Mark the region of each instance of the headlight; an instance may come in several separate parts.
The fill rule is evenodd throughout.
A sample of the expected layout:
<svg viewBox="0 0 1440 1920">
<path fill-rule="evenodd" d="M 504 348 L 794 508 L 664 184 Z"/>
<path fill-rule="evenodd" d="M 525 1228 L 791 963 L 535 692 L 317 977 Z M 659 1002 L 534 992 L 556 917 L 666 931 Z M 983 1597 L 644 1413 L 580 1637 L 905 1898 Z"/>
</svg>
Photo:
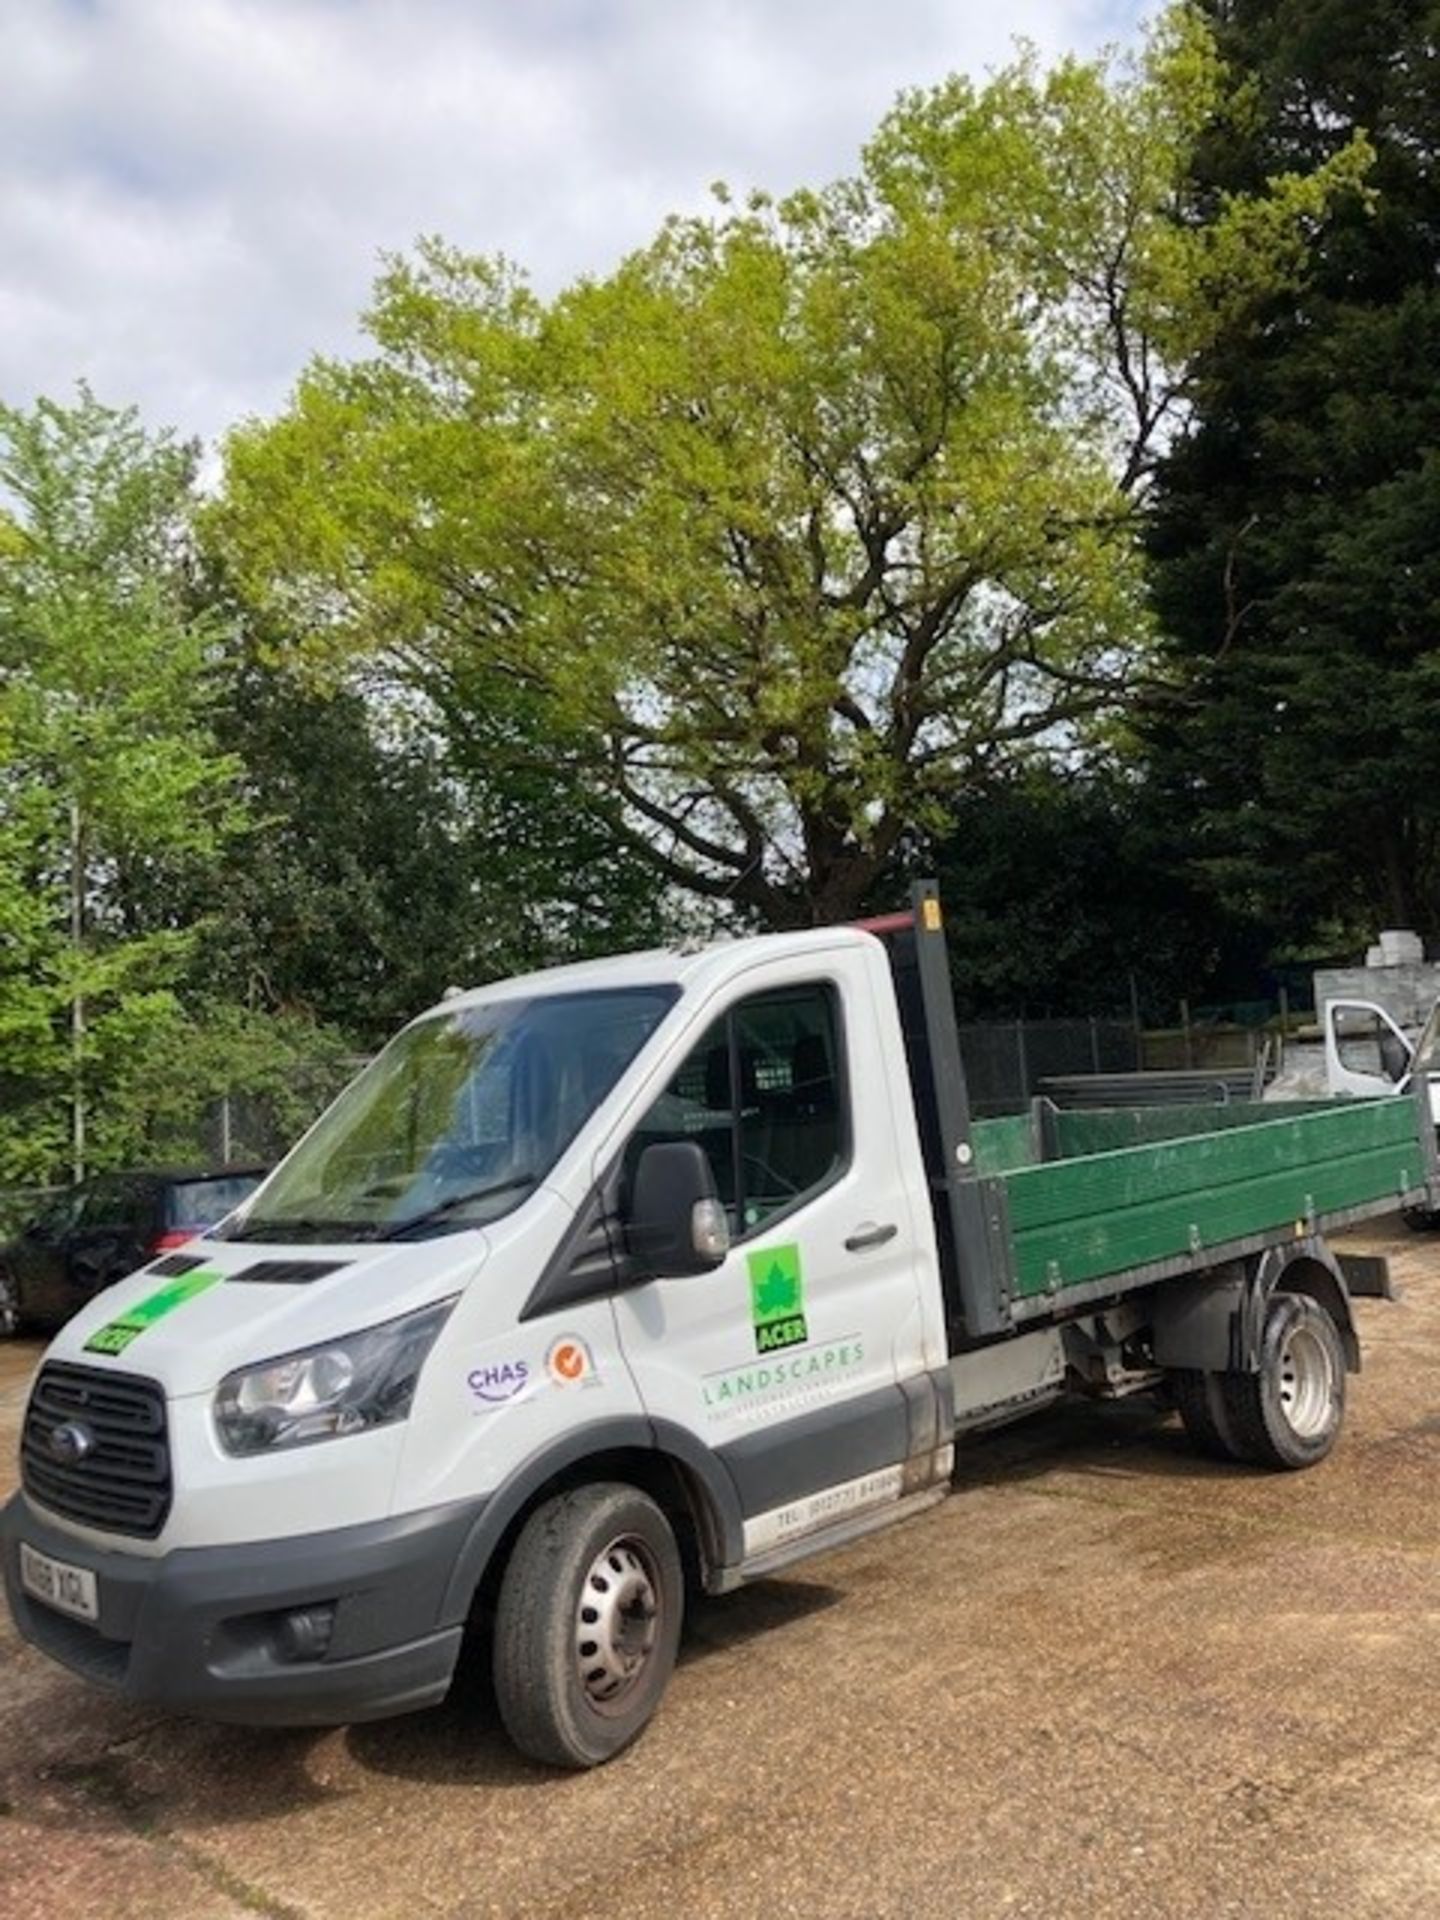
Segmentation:
<svg viewBox="0 0 1440 1920">
<path fill-rule="evenodd" d="M 345 1435 L 404 1420 L 408 1415 L 421 1368 L 454 1304 L 453 1298 L 388 1323 L 232 1373 L 221 1382 L 215 1401 L 215 1420 L 221 1444 L 231 1455 L 248 1455 Z"/>
</svg>

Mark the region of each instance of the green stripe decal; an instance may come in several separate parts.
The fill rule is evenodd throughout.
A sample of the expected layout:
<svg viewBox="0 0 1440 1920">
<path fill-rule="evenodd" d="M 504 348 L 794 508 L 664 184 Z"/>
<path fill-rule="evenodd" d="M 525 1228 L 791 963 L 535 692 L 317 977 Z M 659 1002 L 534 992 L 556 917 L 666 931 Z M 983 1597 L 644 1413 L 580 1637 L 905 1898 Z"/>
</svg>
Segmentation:
<svg viewBox="0 0 1440 1920">
<path fill-rule="evenodd" d="M 188 1301 L 219 1283 L 225 1277 L 217 1269 L 199 1268 L 175 1279 L 130 1309 L 122 1316 L 100 1328 L 86 1343 L 86 1351 L 114 1355 L 121 1353 L 150 1326 Z"/>
</svg>

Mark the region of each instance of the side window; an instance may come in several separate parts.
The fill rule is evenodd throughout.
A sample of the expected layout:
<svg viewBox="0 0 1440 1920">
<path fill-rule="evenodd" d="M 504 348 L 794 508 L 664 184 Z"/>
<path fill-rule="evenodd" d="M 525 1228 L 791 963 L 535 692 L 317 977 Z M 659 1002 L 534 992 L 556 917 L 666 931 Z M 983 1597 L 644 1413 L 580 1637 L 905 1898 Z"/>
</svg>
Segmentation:
<svg viewBox="0 0 1440 1920">
<path fill-rule="evenodd" d="M 125 1197 L 125 1183 L 116 1175 L 104 1175 L 94 1179 L 85 1197 L 76 1225 L 85 1231 L 112 1229 L 124 1224 L 126 1214 Z"/>
<path fill-rule="evenodd" d="M 123 1205 L 121 1210 L 122 1224 L 142 1237 L 147 1237 L 159 1230 L 163 1223 L 164 1206 L 162 1188 L 152 1178 L 127 1180 Z"/>
<path fill-rule="evenodd" d="M 826 1183 L 843 1159 L 844 1146 L 834 996 L 826 989 L 811 988 L 745 1001 L 731 1015 L 740 1082 L 739 1131 L 742 1194 L 739 1227 L 747 1233 L 803 1195 Z"/>
<path fill-rule="evenodd" d="M 772 1216 L 825 1185 L 844 1160 L 847 1134 L 842 1092 L 837 1007 L 833 989 L 817 985 L 762 994 L 741 1003 L 709 1028 L 635 1132 L 626 1153 L 630 1173 L 642 1149 L 653 1142 L 694 1138 L 704 1149 L 736 1238 L 752 1233 Z"/>
<path fill-rule="evenodd" d="M 729 1019 L 724 1016 L 708 1029 L 638 1126 L 626 1151 L 626 1175 L 629 1180 L 642 1150 L 652 1143 L 685 1140 L 697 1140 L 707 1155 L 719 1197 L 729 1214 L 732 1233 L 736 1231 L 737 1211 L 735 1124 L 731 1086 Z"/>
<path fill-rule="evenodd" d="M 88 1197 L 88 1190 L 80 1185 L 65 1190 L 49 1202 L 31 1224 L 29 1231 L 39 1238 L 50 1240 L 58 1239 L 71 1230 L 78 1221 Z"/>
</svg>

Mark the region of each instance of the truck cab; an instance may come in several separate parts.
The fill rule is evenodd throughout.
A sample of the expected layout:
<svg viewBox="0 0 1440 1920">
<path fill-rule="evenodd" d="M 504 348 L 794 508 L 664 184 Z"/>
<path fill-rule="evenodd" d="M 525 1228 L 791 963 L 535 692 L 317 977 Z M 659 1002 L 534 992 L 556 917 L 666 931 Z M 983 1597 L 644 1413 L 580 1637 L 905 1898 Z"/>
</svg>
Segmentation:
<svg viewBox="0 0 1440 1920">
<path fill-rule="evenodd" d="M 346 1721 L 426 1705 L 446 1693 L 466 1619 L 494 1552 L 536 1497 L 602 1462 L 669 1516 L 714 1587 L 734 1583 L 811 1533 L 940 1488 L 950 1467 L 932 1380 L 947 1364 L 932 1220 L 885 953 L 870 935 L 845 929 L 737 942 L 702 954 L 651 953 L 549 972 L 448 1000 L 404 1029 L 219 1233 L 143 1270 L 72 1320 L 46 1356 L 23 1433 L 23 1489 L 6 1518 L 6 1577 L 21 1630 L 46 1650 L 145 1698 L 242 1719 Z M 591 1704 L 624 1692 L 620 1646 L 630 1628 L 603 1607 Z M 653 1634 L 664 1569 L 632 1541 L 626 1577 Z"/>
</svg>

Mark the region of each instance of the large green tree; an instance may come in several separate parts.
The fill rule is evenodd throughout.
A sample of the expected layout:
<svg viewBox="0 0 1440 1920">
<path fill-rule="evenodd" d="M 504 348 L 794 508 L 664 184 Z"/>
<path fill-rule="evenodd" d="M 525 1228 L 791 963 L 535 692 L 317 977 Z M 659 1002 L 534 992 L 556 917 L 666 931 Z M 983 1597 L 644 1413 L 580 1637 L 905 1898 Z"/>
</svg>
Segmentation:
<svg viewBox="0 0 1440 1920">
<path fill-rule="evenodd" d="M 1151 729 L 1161 779 L 1175 808 L 1192 817 L 1196 853 L 1229 900 L 1286 926 L 1294 939 L 1362 940 L 1384 924 L 1440 931 L 1440 556 L 1440 8 L 1430 0 L 1204 0 L 1233 81 L 1198 147 L 1192 178 L 1195 206 L 1210 217 L 1278 171 L 1315 168 L 1363 131 L 1376 155 L 1363 192 L 1339 196 L 1315 234 L 1308 274 L 1242 324 L 1225 326 L 1197 368 L 1195 417 L 1162 465 L 1154 531 L 1158 605 L 1182 699 L 1161 709 Z"/>
<path fill-rule="evenodd" d="M 1033 754 L 1068 751 L 1121 703 L 1150 646 L 1134 510 L 1168 420 L 1184 404 L 1192 356 L 1269 290 L 1302 272 L 1306 235 L 1334 192 L 1364 167 L 1358 142 L 1234 198 L 1207 224 L 1177 222 L 1192 139 L 1214 111 L 1222 76 L 1192 8 L 1179 7 L 1130 65 L 1019 62 L 980 88 L 958 78 L 900 100 L 847 180 L 773 204 L 761 195 L 707 219 L 677 220 L 611 275 L 542 302 L 508 269 L 431 244 L 384 276 L 368 321 L 376 352 L 356 364 L 313 364 L 283 419 L 235 435 L 215 530 L 238 581 L 313 660 L 383 657 L 391 671 L 480 700 L 501 683 L 525 699 L 597 805 L 666 882 L 780 925 L 853 913 L 913 827 L 939 827 L 952 795 Z"/>
<path fill-rule="evenodd" d="M 71 406 L 43 400 L 30 409 L 0 411 L 0 753 L 0 1178 L 51 1178 L 66 1161 L 78 1176 L 87 1162 L 95 1092 L 179 1013 L 172 989 L 186 960 L 187 934 L 182 928 L 134 929 L 123 875 L 177 858 L 213 857 L 240 821 L 234 798 L 235 763 L 216 746 L 208 708 L 215 633 L 189 602 L 187 533 L 193 488 L 194 450 L 143 430 L 132 413 L 105 408 L 83 389 Z"/>
<path fill-rule="evenodd" d="M 413 685 L 319 688 L 274 664 L 253 635 L 233 641 L 219 674 L 218 739 L 241 762 L 241 786 L 254 827 L 222 864 L 194 862 L 179 889 L 172 871 L 145 902 L 156 917 L 176 910 L 206 925 L 198 956 L 206 988 L 250 1009 L 308 1018 L 347 1034 L 353 1046 L 373 1047 L 445 990 L 610 947 L 654 943 L 663 931 L 652 875 L 609 834 L 564 764 L 564 743 L 539 727 L 508 684 L 460 689 L 433 676 L 423 699 Z"/>
</svg>

